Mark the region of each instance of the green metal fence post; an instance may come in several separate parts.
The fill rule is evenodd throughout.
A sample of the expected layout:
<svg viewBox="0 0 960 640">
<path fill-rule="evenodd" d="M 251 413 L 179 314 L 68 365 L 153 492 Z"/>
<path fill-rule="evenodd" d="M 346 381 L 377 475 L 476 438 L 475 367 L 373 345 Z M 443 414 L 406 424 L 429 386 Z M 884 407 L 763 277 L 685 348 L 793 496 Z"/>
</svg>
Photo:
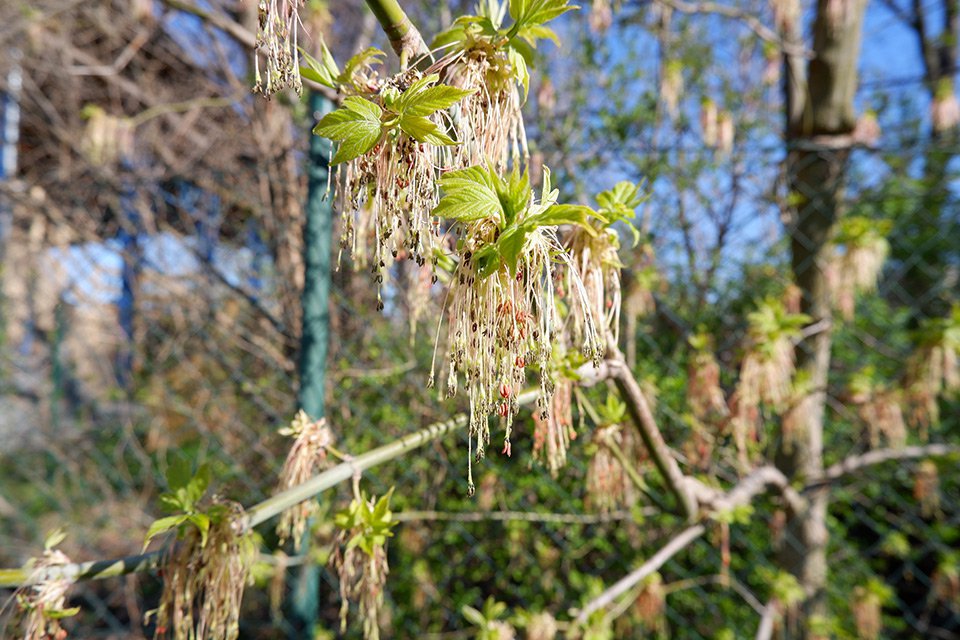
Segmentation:
<svg viewBox="0 0 960 640">
<path fill-rule="evenodd" d="M 305 268 L 304 290 L 302 296 L 302 331 L 298 370 L 300 381 L 297 404 L 314 420 L 324 416 L 326 367 L 329 342 L 329 308 L 331 261 L 332 211 L 330 200 L 326 197 L 329 173 L 328 163 L 332 144 L 329 140 L 311 134 L 307 164 L 308 188 L 305 216 L 303 256 Z M 318 617 L 320 572 L 318 567 L 310 563 L 305 563 L 293 586 L 292 601 L 293 614 L 302 627 L 304 638 L 311 638 Z M 311 92 L 308 100 L 312 119 L 317 120 L 332 108 L 331 102 L 316 92 Z M 306 540 L 303 547 L 307 554 Z"/>
</svg>

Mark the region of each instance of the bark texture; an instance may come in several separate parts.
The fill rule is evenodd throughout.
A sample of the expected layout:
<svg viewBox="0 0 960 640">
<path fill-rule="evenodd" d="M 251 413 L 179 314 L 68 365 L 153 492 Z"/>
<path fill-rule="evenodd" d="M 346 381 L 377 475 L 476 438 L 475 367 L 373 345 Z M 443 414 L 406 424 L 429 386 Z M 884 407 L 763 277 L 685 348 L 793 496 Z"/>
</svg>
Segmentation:
<svg viewBox="0 0 960 640">
<path fill-rule="evenodd" d="M 785 53 L 786 132 L 789 235 L 791 239 L 791 266 L 795 283 L 802 291 L 802 309 L 814 324 L 831 320 L 831 306 L 824 269 L 827 262 L 831 232 L 841 212 L 843 188 L 855 120 L 853 100 L 857 86 L 857 73 L 865 0 L 818 0 L 813 28 L 813 55 L 804 69 L 801 58 Z M 824 413 L 832 337 L 830 329 L 811 334 L 796 346 L 797 380 L 803 380 L 806 391 L 783 422 L 791 426 L 780 435 L 776 464 L 792 482 L 801 481 L 822 475 Z M 829 536 L 826 525 L 827 495 L 825 491 L 812 495 L 807 509 L 790 517 L 778 558 L 782 568 L 797 577 L 807 596 L 794 619 L 796 624 L 786 625 L 786 637 L 815 638 L 816 620 L 826 615 L 825 590 L 827 572 L 826 551 Z M 801 24 L 795 19 L 782 25 L 784 41 L 800 44 Z"/>
</svg>

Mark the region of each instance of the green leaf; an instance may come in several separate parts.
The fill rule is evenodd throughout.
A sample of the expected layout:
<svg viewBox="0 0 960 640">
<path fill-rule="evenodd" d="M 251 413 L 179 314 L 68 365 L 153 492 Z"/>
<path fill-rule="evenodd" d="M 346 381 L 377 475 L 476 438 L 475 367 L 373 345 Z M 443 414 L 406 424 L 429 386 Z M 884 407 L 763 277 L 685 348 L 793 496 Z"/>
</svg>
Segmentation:
<svg viewBox="0 0 960 640">
<path fill-rule="evenodd" d="M 535 67 L 535 53 L 533 47 L 526 42 L 521 40 L 513 40 L 508 48 L 507 52 L 509 61 L 514 70 L 514 79 L 524 85 L 529 85 L 529 74 L 528 67 Z M 526 90 L 524 96 L 526 99 Z"/>
<path fill-rule="evenodd" d="M 67 536 L 66 532 L 61 528 L 56 528 L 47 535 L 44 544 L 44 549 L 49 551 L 61 543 Z"/>
<path fill-rule="evenodd" d="M 464 605 L 461 609 L 461 612 L 465 619 L 474 625 L 482 627 L 486 626 L 486 620 L 480 611 L 468 605 Z"/>
<path fill-rule="evenodd" d="M 472 94 L 474 90 L 466 90 L 444 85 L 440 85 L 427 88 L 410 96 L 411 89 L 403 93 L 397 105 L 401 116 L 428 116 L 439 110 L 446 109 L 455 104 L 465 97 Z"/>
<path fill-rule="evenodd" d="M 497 252 L 499 247 L 495 244 L 490 244 L 481 248 L 474 253 L 474 260 L 478 266 L 478 275 L 480 279 L 484 279 L 497 271 L 500 266 L 500 260 Z"/>
<path fill-rule="evenodd" d="M 341 143 L 331 163 L 336 164 L 353 159 L 371 150 L 378 142 L 382 133 L 381 117 L 382 109 L 374 103 L 356 96 L 352 96 L 345 99 L 342 107 L 324 116 L 313 130 L 313 133 Z"/>
<path fill-rule="evenodd" d="M 43 613 L 44 617 L 50 619 L 61 619 L 74 616 L 80 612 L 81 608 L 78 606 L 65 609 L 45 609 Z"/>
<path fill-rule="evenodd" d="M 175 494 L 169 493 L 164 493 L 159 496 L 159 501 L 161 506 L 165 511 L 172 512 L 179 512 L 188 510 L 187 505 L 184 505 L 182 499 Z"/>
<path fill-rule="evenodd" d="M 506 612 L 507 608 L 506 603 L 497 601 L 490 595 L 485 602 L 484 607 L 484 613 L 487 620 L 494 620 L 501 617 Z"/>
<path fill-rule="evenodd" d="M 333 89 L 337 89 L 339 85 L 337 79 L 341 73 L 332 55 L 321 37 L 320 42 L 320 61 L 309 55 L 303 48 L 298 47 L 302 58 L 306 63 L 306 67 L 300 66 L 300 72 L 301 76 L 308 79 Z"/>
<path fill-rule="evenodd" d="M 498 178 L 494 172 L 482 166 L 475 166 L 445 174 L 437 181 L 444 193 L 432 215 L 464 222 L 468 222 L 496 216 L 499 225 L 503 223 L 503 210 L 496 188 Z"/>
<path fill-rule="evenodd" d="M 527 171 L 521 172 L 516 165 L 508 175 L 506 181 L 498 177 L 495 182 L 496 188 L 504 213 L 504 227 L 512 225 L 522 211 L 526 210 L 530 204 L 532 192 Z"/>
<path fill-rule="evenodd" d="M 154 537 L 178 527 L 186 521 L 189 516 L 182 514 L 161 518 L 154 521 L 149 527 L 144 540 L 143 550 L 145 550 Z"/>
<path fill-rule="evenodd" d="M 186 493 L 185 510 L 190 510 L 203 496 L 206 492 L 211 480 L 212 476 L 211 470 L 208 464 L 204 463 L 199 467 L 197 471 L 188 482 L 185 488 Z"/>
<path fill-rule="evenodd" d="M 529 27 L 543 24 L 571 10 L 579 8 L 575 5 L 569 5 L 566 0 L 510 0 L 509 5 L 510 14 L 516 24 L 514 28 L 518 32 Z"/>
<path fill-rule="evenodd" d="M 604 191 L 597 195 L 597 201 L 601 213 L 612 222 L 631 219 L 635 218 L 635 209 L 646 199 L 646 195 L 642 191 L 641 186 L 627 181 L 620 181 L 613 189 Z"/>
<path fill-rule="evenodd" d="M 442 132 L 437 124 L 425 117 L 406 114 L 402 114 L 398 123 L 401 129 L 419 142 L 431 144 L 436 146 L 453 145 L 459 144 L 457 142 Z"/>
<path fill-rule="evenodd" d="M 523 28 L 518 32 L 518 36 L 522 38 L 532 46 L 536 46 L 536 41 L 540 39 L 548 39 L 552 41 L 559 47 L 561 43 L 558 34 L 552 29 L 548 27 L 540 25 L 530 25 Z"/>
<path fill-rule="evenodd" d="M 578 225 L 586 230 L 592 235 L 596 236 L 596 231 L 589 223 L 590 217 L 599 217 L 591 208 L 583 205 L 560 204 L 551 206 L 541 213 L 529 218 L 527 222 L 540 226 L 556 226 L 566 224 Z"/>
<path fill-rule="evenodd" d="M 168 486 L 171 491 L 175 491 L 182 488 L 185 488 L 193 476 L 190 462 L 184 456 L 176 455 L 168 464 L 166 476 Z"/>
<path fill-rule="evenodd" d="M 376 505 L 373 512 L 373 517 L 374 521 L 389 521 L 391 514 L 389 506 L 390 501 L 393 494 L 394 489 L 392 486 L 389 491 L 377 501 Z"/>
<path fill-rule="evenodd" d="M 336 79 L 340 84 L 352 84 L 354 74 L 362 67 L 380 63 L 382 58 L 387 54 L 376 48 L 370 47 L 355 55 L 348 60 L 342 72 Z"/>
<path fill-rule="evenodd" d="M 455 24 L 448 29 L 438 34 L 431 43 L 430 48 L 434 50 L 446 47 L 453 44 L 466 42 L 467 36 L 467 30 L 465 26 L 461 24 Z"/>
<path fill-rule="evenodd" d="M 345 548 L 345 552 L 349 550 L 362 544 L 364 540 L 364 536 L 361 534 L 356 534 L 351 537 L 347 544 Z"/>
<path fill-rule="evenodd" d="M 196 526 L 201 535 L 201 548 L 206 545 L 208 534 L 210 528 L 211 520 L 207 515 L 200 513 L 192 514 L 187 516 L 187 520 Z"/>
<path fill-rule="evenodd" d="M 531 228 L 524 226 L 512 226 L 502 233 L 496 244 L 500 258 L 507 266 L 512 274 L 516 274 L 516 268 L 519 260 L 522 255 L 525 244 L 526 238 Z"/>
</svg>

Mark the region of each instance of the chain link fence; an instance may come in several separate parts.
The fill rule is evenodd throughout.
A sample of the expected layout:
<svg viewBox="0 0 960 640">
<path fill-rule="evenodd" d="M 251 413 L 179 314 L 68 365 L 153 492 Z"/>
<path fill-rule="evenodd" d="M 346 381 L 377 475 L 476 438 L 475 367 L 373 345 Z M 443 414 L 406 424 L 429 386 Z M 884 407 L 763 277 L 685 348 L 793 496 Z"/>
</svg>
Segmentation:
<svg viewBox="0 0 960 640">
<path fill-rule="evenodd" d="M 47 532 L 60 527 L 69 534 L 60 547 L 74 562 L 134 555 L 158 509 L 166 470 L 177 457 L 212 465 L 216 493 L 250 506 L 273 494 L 288 442 L 277 433 L 296 413 L 307 117 L 297 105 L 248 98 L 244 72 L 227 63 L 237 42 L 210 33 L 200 20 L 147 3 L 46 4 L 37 10 L 59 19 L 5 16 L 30 38 L 2 62 L 5 122 L 19 112 L 19 139 L 4 138 L 20 155 L 13 165 L 6 154 L 0 190 L 3 289 L 0 314 L 0 567 L 17 567 L 41 553 Z M 653 555 L 686 526 L 642 446 L 624 447 L 643 480 L 643 493 L 623 491 L 628 482 L 587 421 L 577 426 L 567 465 L 554 477 L 535 460 L 531 412 L 521 411 L 512 457 L 492 453 L 475 467 L 476 496 L 468 497 L 466 433 L 457 432 L 364 474 L 361 486 L 376 496 L 394 488 L 392 505 L 399 521 L 388 547 L 390 570 L 381 622 L 383 637 L 474 638 L 479 630 L 462 612 L 491 598 L 504 603 L 519 636 L 547 639 L 551 623 L 534 615 L 549 612 L 565 634 L 573 612 Z M 825 465 L 883 446 L 960 441 L 957 397 L 911 386 L 911 367 L 931 357 L 929 330 L 949 325 L 958 286 L 957 140 L 948 137 L 853 151 L 842 207 L 844 219 L 865 220 L 866 229 L 845 229 L 836 264 L 809 263 L 833 276 L 836 310 L 824 437 Z M 788 281 L 790 220 L 775 225 L 784 197 L 760 192 L 735 208 L 725 232 L 758 250 L 733 257 L 702 296 L 682 266 L 688 221 L 664 213 L 677 194 L 653 184 L 648 242 L 628 256 L 627 353 L 646 392 L 656 399 L 655 417 L 685 471 L 730 487 L 742 474 L 741 459 L 773 458 L 783 417 L 766 412 L 743 450 L 730 424 L 700 420 L 690 406 L 689 389 L 703 365 L 690 339 L 707 331 L 725 405 L 740 378 L 749 340 L 747 317 L 765 297 L 782 295 Z M 960 636 L 960 480 L 955 459 L 894 461 L 866 468 L 832 489 L 828 517 L 828 638 L 954 638 Z M 357 455 L 464 410 L 465 398 L 442 400 L 426 385 L 443 298 L 432 297 L 415 309 L 402 292 L 421 286 L 416 272 L 401 262 L 384 287 L 385 309 L 378 313 L 375 284 L 343 258 L 333 277 L 325 410 L 340 451 Z M 796 589 L 777 568 L 778 548 L 791 543 L 782 504 L 772 496 L 708 525 L 706 532 L 594 621 L 595 637 L 753 638 L 771 600 L 788 601 Z M 243 600 L 241 638 L 361 636 L 355 620 L 341 633 L 337 574 L 328 568 L 334 515 L 352 495 L 347 483 L 322 495 L 305 554 L 285 556 L 270 528 L 261 528 L 261 556 Z M 154 634 L 143 615 L 159 601 L 160 579 L 148 573 L 75 584 L 67 597 L 81 612 L 63 623 L 75 638 L 137 638 Z M 843 281 L 860 249 L 882 253 L 876 289 Z M 785 152 L 772 146 L 733 152 L 773 175 L 780 173 Z M 584 402 L 601 405 L 610 391 L 603 386 L 585 391 Z M 944 351 L 942 377 L 959 375 Z M 320 568 L 316 594 L 311 596 L 311 567 Z M 242 25 L 255 15 L 230 5 Z M 653 280 L 645 258 L 661 257 Z"/>
</svg>

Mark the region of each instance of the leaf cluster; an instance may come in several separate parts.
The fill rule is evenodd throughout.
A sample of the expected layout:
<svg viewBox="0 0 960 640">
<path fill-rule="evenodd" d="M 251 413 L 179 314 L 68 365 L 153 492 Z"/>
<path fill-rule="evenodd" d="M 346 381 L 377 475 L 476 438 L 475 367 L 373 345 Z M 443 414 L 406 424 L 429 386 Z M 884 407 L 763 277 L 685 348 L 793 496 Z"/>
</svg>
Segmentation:
<svg viewBox="0 0 960 640">
<path fill-rule="evenodd" d="M 211 471 L 208 464 L 203 464 L 192 474 L 189 460 L 177 458 L 169 465 L 166 478 L 170 490 L 158 497 L 163 510 L 176 514 L 155 520 L 150 526 L 145 537 L 143 548 L 146 549 L 153 538 L 169 531 L 176 530 L 178 538 L 183 538 L 188 527 L 193 526 L 199 531 L 201 538 L 201 547 L 205 546 L 211 525 L 220 523 L 227 516 L 228 510 L 225 505 L 214 504 L 205 509 L 201 509 L 200 502 L 207 491 L 211 480 Z"/>
<path fill-rule="evenodd" d="M 338 66 L 330 51 L 321 37 L 320 42 L 320 60 L 314 58 L 301 48 L 298 50 L 307 66 L 301 66 L 299 70 L 302 77 L 337 91 L 354 92 L 362 92 L 367 88 L 364 84 L 360 72 L 382 62 L 386 54 L 382 51 L 374 47 L 369 47 L 351 57 L 347 62 L 342 71 Z"/>
<path fill-rule="evenodd" d="M 481 611 L 466 604 L 460 609 L 464 618 L 479 629 L 476 637 L 480 640 L 498 640 L 502 637 L 500 632 L 501 618 L 507 610 L 507 605 L 491 596 L 486 599 Z"/>
<path fill-rule="evenodd" d="M 633 224 L 636 214 L 636 208 L 647 199 L 648 194 L 644 193 L 642 185 L 636 184 L 629 181 L 620 181 L 612 189 L 603 191 L 597 195 L 598 212 L 605 222 L 605 228 L 617 223 L 621 223 L 632 233 L 634 247 L 640 242 L 640 232 Z"/>
<path fill-rule="evenodd" d="M 387 539 L 393 535 L 391 529 L 396 525 L 389 505 L 393 492 L 392 487 L 389 492 L 380 498 L 371 507 L 371 501 L 362 496 L 359 500 L 353 500 L 347 508 L 337 513 L 334 518 L 335 525 L 344 531 L 354 532 L 347 543 L 345 551 L 358 547 L 369 556 L 373 556 L 376 548 L 381 547 L 386 543 Z"/>
<path fill-rule="evenodd" d="M 525 96 L 529 89 L 529 67 L 534 66 L 535 50 L 538 40 L 548 39 L 559 45 L 559 38 L 555 31 L 544 24 L 577 7 L 564 0 L 510 0 L 507 5 L 512 23 L 509 27 L 503 26 L 505 6 L 495 0 L 478 4 L 479 15 L 467 15 L 459 17 L 450 28 L 439 34 L 432 43 L 433 48 L 452 47 L 456 50 L 463 51 L 481 49 L 492 51 L 501 50 L 505 53 L 515 80 L 523 86 Z"/>
<path fill-rule="evenodd" d="M 527 235 L 539 228 L 570 224 L 582 227 L 590 234 L 596 233 L 589 220 L 604 218 L 585 205 L 556 204 L 559 191 L 552 189 L 549 170 L 544 170 L 543 189 L 540 202 L 535 204 L 527 170 L 521 171 L 516 166 L 507 176 L 501 176 L 490 166 L 478 165 L 446 174 L 437 181 L 444 193 L 432 215 L 464 223 L 487 221 L 495 227 L 495 240 L 475 250 L 473 257 L 479 266 L 479 277 L 485 278 L 505 266 L 514 274 L 523 251 Z"/>
<path fill-rule="evenodd" d="M 395 86 L 386 86 L 380 94 L 381 105 L 360 96 L 350 96 L 345 99 L 342 107 L 324 116 L 313 130 L 314 134 L 320 135 L 341 143 L 332 160 L 333 165 L 351 160 L 367 153 L 389 135 L 395 135 L 402 131 L 418 142 L 441 146 L 458 144 L 429 118 L 436 112 L 450 107 L 473 92 L 440 84 L 438 74 L 430 74 L 416 80 L 401 93 Z"/>
</svg>

